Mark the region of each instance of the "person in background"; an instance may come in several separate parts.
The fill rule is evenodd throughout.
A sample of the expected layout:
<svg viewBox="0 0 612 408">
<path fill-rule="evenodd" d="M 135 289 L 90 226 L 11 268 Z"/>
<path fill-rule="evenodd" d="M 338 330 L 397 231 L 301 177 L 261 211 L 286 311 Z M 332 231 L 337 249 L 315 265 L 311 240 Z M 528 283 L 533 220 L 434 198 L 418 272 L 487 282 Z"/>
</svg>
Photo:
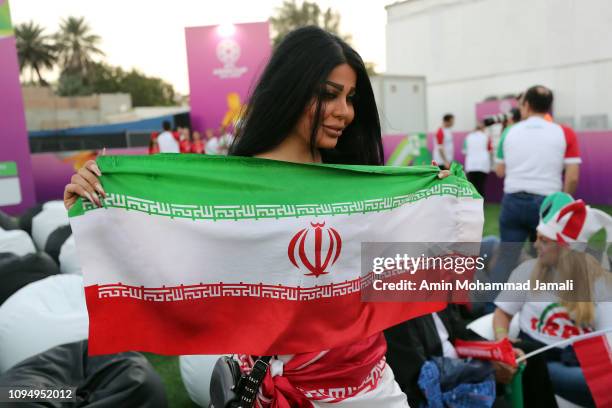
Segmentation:
<svg viewBox="0 0 612 408">
<path fill-rule="evenodd" d="M 504 137 L 508 130 L 515 124 L 521 121 L 521 113 L 519 108 L 518 107 L 514 107 L 507 113 L 511 114 L 504 120 L 500 140 Z M 519 98 L 519 99 L 523 96 L 520 96 Z"/>
<path fill-rule="evenodd" d="M 463 144 L 463 152 L 465 155 L 465 170 L 468 180 L 474 185 L 481 196 L 485 199 L 485 187 L 487 178 L 491 168 L 491 162 L 492 142 L 490 138 L 485 132 L 485 126 L 479 121 L 475 130 L 467 135 Z"/>
<path fill-rule="evenodd" d="M 539 208 L 546 196 L 562 190 L 570 194 L 577 188 L 580 159 L 578 143 L 575 133 L 567 131 L 559 125 L 546 120 L 545 115 L 551 111 L 553 100 L 552 90 L 540 85 L 529 88 L 524 94 L 519 103 L 522 121 L 513 125 L 501 139 L 497 150 L 496 161 L 496 172 L 499 177 L 504 177 L 504 195 L 502 200 L 499 226 L 503 250 L 497 263 L 491 274 L 491 280 L 495 282 L 505 282 L 518 260 L 522 246 L 527 238 L 534 242 L 536 229 L 539 219 Z M 562 182 L 562 175 L 565 170 L 565 183 Z"/>
<path fill-rule="evenodd" d="M 192 135 L 193 137 L 193 141 L 191 145 L 191 151 L 192 153 L 201 154 L 205 153 L 204 144 L 202 140 L 201 134 L 197 131 L 194 131 Z"/>
<path fill-rule="evenodd" d="M 190 132 L 189 128 L 185 127 L 181 128 L 180 127 L 179 138 L 179 144 L 180 152 L 183 153 L 191 153 L 191 141 Z"/>
<path fill-rule="evenodd" d="M 558 192 L 546 198 L 541 206 L 536 246 L 539 257 L 521 263 L 512 273 L 508 281 L 518 283 L 531 282 L 532 289 L 539 282 L 573 282 L 572 290 L 540 290 L 502 291 L 495 302 L 496 307 L 493 323 L 496 338 L 501 339 L 508 336 L 509 325 L 513 315 L 519 313 L 520 340 L 536 343 L 539 348 L 554 344 L 566 339 L 593 331 L 612 327 L 612 302 L 608 302 L 612 289 L 612 276 L 601 264 L 609 266 L 605 250 L 600 261 L 586 251 L 589 239 L 603 228 L 606 232 L 608 243 L 612 232 L 612 217 L 600 210 L 589 207 L 581 200 L 575 200 L 568 194 Z M 549 374 L 556 393 L 573 403 L 589 407 L 594 405 L 584 374 L 571 346 L 557 346 L 545 352 Z"/>
<path fill-rule="evenodd" d="M 485 340 L 466 327 L 466 322 L 462 319 L 458 305 L 450 304 L 442 311 L 413 319 L 390 328 L 384 331 L 388 346 L 386 355 L 388 364 L 393 370 L 396 380 L 403 392 L 407 395 L 410 407 L 421 407 L 427 399 L 417 383 L 423 364 L 435 357 L 442 357 L 450 359 L 460 359 L 453 344 L 456 340 L 481 341 Z M 556 407 L 552 385 L 549 379 L 545 360 L 541 357 L 536 356 L 529 361 L 523 374 L 523 391 L 525 407 Z M 496 384 L 501 385 L 510 383 L 517 369 L 502 362 L 493 361 L 491 365 L 494 371 Z M 535 349 L 524 343 L 515 343 L 514 353 L 517 357 Z M 506 407 L 503 399 L 498 397 L 493 407 Z"/>
<path fill-rule="evenodd" d="M 157 139 L 158 135 L 155 133 L 151 135 L 151 136 L 149 144 L 148 152 L 150 155 L 159 153 L 159 147 Z"/>
<path fill-rule="evenodd" d="M 234 140 L 234 132 L 233 134 L 234 129 L 230 127 L 221 126 L 219 132 L 220 135 L 218 139 L 219 142 L 218 147 L 218 154 L 227 155 Z"/>
<path fill-rule="evenodd" d="M 454 115 L 450 114 L 444 114 L 442 126 L 438 130 L 434 138 L 433 153 L 433 160 L 440 164 L 440 169 L 450 169 L 450 165 L 454 158 L 454 152 L 453 135 L 451 129 L 454 124 Z"/>
<path fill-rule="evenodd" d="M 180 144 L 181 136 L 183 133 L 184 128 L 181 126 L 177 126 L 175 130 L 171 132 L 176 141 L 179 142 L 179 147 L 180 149 Z"/>
<path fill-rule="evenodd" d="M 159 149 L 159 153 L 180 153 L 179 143 L 175 138 L 171 131 L 171 125 L 169 121 L 163 121 L 162 125 L 163 131 L 157 138 Z"/>
<path fill-rule="evenodd" d="M 206 154 L 212 155 L 216 155 L 219 154 L 219 137 L 215 136 L 214 131 L 213 129 L 207 129 L 205 135 L 206 133 L 206 139 L 205 150 Z"/>
</svg>

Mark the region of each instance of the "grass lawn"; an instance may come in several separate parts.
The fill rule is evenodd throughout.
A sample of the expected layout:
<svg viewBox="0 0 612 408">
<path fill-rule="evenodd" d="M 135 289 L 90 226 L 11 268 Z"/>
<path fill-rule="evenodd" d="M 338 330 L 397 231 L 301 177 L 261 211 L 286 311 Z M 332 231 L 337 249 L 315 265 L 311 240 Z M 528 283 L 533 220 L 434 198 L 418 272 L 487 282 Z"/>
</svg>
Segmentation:
<svg viewBox="0 0 612 408">
<path fill-rule="evenodd" d="M 164 384 L 170 408 L 179 407 L 197 407 L 199 406 L 192 402 L 183 384 L 180 373 L 178 356 L 164 356 L 147 353 L 145 355 L 161 377 Z M 208 387 L 208 384 L 202 386 Z"/>
<path fill-rule="evenodd" d="M 179 370 L 178 358 L 173 356 L 162 356 L 151 354 L 145 354 L 160 375 L 165 385 L 170 408 L 179 407 L 198 407 L 190 399 L 183 385 Z M 498 221 L 500 210 L 500 205 L 487 203 L 484 208 L 485 216 L 485 222 L 483 232 L 483 236 L 490 235 L 499 235 Z M 612 214 L 612 206 L 594 206 L 610 214 Z M 604 242 L 604 236 L 603 231 L 595 236 L 593 240 Z M 202 384 L 203 387 L 208 387 L 208 384 Z"/>
</svg>

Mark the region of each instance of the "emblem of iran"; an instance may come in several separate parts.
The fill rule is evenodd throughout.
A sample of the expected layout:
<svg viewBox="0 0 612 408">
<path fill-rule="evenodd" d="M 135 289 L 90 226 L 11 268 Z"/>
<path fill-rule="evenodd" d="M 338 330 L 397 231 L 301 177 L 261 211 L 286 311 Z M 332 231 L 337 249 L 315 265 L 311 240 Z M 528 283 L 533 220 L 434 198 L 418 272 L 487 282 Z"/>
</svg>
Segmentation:
<svg viewBox="0 0 612 408">
<path fill-rule="evenodd" d="M 336 262 L 340 255 L 342 247 L 342 241 L 339 233 L 334 229 L 329 227 L 325 229 L 325 222 L 320 223 L 310 223 L 310 227 L 302 229 L 293 236 L 288 246 L 288 255 L 289 259 L 294 266 L 299 269 L 304 268 L 310 272 L 304 275 L 317 277 L 321 275 L 329 273 L 328 269 Z"/>
</svg>

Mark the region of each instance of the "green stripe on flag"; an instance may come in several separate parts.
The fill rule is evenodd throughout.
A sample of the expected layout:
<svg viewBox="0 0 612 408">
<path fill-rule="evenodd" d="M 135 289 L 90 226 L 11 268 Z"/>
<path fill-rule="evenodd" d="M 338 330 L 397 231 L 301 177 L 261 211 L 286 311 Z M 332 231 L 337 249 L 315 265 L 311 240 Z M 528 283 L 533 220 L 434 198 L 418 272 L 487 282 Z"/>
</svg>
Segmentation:
<svg viewBox="0 0 612 408">
<path fill-rule="evenodd" d="M 109 196 L 104 202 L 105 206 L 180 218 L 203 219 L 250 219 L 349 214 L 385 211 L 435 195 L 481 198 L 460 170 L 442 181 L 437 178 L 438 168 L 431 166 L 396 167 L 317 164 L 299 164 L 255 158 L 169 154 L 150 156 L 102 156 L 96 160 L 102 172 L 101 183 Z M 94 208 L 90 203 L 76 203 L 69 212 L 70 216 L 76 216 Z"/>
</svg>

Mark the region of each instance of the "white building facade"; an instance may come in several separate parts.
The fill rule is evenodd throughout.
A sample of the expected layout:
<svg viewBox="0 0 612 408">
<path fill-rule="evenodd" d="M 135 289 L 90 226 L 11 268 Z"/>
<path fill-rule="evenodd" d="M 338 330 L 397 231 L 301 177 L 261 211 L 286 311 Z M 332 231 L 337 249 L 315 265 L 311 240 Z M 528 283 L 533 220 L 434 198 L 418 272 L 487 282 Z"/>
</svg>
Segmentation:
<svg viewBox="0 0 612 408">
<path fill-rule="evenodd" d="M 530 86 L 540 84 L 552 89 L 555 97 L 554 116 L 560 121 L 571 124 L 577 129 L 607 129 L 612 127 L 612 0 L 408 0 L 387 6 L 386 47 L 387 74 L 426 76 L 427 85 L 427 120 L 428 130 L 436 129 L 444 113 L 455 113 L 456 120 L 455 129 L 468 130 L 475 126 L 475 105 L 492 96 L 500 97 L 521 92 Z"/>
</svg>

